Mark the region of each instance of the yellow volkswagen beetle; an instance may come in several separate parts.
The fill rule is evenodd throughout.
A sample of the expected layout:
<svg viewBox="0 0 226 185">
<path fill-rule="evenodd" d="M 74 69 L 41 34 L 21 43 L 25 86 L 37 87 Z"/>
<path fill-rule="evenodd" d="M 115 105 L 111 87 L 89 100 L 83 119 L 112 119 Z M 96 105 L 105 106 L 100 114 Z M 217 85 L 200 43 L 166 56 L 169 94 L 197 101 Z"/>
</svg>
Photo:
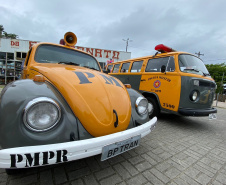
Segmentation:
<svg viewBox="0 0 226 185">
<path fill-rule="evenodd" d="M 0 168 L 5 168 L 8 175 L 16 170 L 13 169 L 35 167 L 71 161 L 95 155 L 102 154 L 101 160 L 106 160 L 138 146 L 141 138 L 150 133 L 154 128 L 156 124 L 156 118 L 149 120 L 147 111 L 148 101 L 140 94 L 128 85 L 124 85 L 117 79 L 104 73 L 96 59 L 87 53 L 73 48 L 77 41 L 77 37 L 71 32 L 67 32 L 64 37 L 63 44 L 43 43 L 39 43 L 33 46 L 29 51 L 25 61 L 21 79 L 8 84 L 1 92 L 0 105 Z"/>
</svg>

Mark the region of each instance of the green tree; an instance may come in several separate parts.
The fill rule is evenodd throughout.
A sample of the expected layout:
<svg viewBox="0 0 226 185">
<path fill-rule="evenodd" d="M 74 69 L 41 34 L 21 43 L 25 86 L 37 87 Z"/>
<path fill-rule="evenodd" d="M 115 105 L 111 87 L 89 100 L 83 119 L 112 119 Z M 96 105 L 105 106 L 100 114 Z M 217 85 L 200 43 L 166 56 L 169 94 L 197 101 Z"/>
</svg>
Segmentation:
<svg viewBox="0 0 226 185">
<path fill-rule="evenodd" d="M 18 35 L 11 33 L 6 33 L 8 32 L 4 31 L 4 29 L 3 25 L 0 25 L 0 38 L 5 37 L 6 38 L 17 39 L 18 37 Z"/>
<path fill-rule="evenodd" d="M 18 35 L 14 34 L 10 34 L 12 33 L 6 35 L 8 36 L 5 38 L 17 39 L 18 37 Z M 6 33 L 6 32 L 5 31 L 5 33 Z"/>
<path fill-rule="evenodd" d="M 3 25 L 0 25 L 0 39 L 3 35 L 2 34 L 4 30 L 4 29 Z"/>
<path fill-rule="evenodd" d="M 226 63 L 222 63 L 220 64 L 207 64 L 206 66 L 211 76 L 215 81 L 217 85 L 217 88 L 216 93 L 222 93 L 223 91 L 223 84 L 226 84 Z"/>
</svg>

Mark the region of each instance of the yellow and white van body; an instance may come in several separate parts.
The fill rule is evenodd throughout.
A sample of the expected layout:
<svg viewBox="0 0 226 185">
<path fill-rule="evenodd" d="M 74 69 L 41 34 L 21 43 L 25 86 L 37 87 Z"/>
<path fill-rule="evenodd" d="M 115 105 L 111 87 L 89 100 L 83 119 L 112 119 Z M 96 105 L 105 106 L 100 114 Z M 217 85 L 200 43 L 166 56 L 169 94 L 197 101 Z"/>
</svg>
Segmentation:
<svg viewBox="0 0 226 185">
<path fill-rule="evenodd" d="M 107 68 L 110 73 L 109 74 L 120 79 L 124 83 L 131 84 L 131 87 L 143 94 L 149 101 L 150 113 L 150 117 L 157 116 L 162 111 L 173 113 L 186 116 L 208 116 L 216 113 L 217 109 L 212 107 L 213 100 L 216 87 L 216 84 L 209 74 L 209 73 L 204 64 L 197 56 L 184 52 L 179 52 L 161 44 L 156 46 L 157 53 L 152 56 L 143 57 L 117 62 L 108 65 Z"/>
</svg>

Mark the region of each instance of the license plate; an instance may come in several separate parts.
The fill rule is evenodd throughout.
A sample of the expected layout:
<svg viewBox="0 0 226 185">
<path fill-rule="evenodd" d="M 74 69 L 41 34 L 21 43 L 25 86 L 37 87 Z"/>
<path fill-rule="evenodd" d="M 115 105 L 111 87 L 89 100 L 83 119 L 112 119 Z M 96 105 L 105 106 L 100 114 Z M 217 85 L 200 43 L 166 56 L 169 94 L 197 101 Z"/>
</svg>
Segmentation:
<svg viewBox="0 0 226 185">
<path fill-rule="evenodd" d="M 214 114 L 209 114 L 209 120 L 216 119 L 217 119 L 217 117 L 216 113 L 212 113 Z"/>
<path fill-rule="evenodd" d="M 138 146 L 139 146 L 141 137 L 140 135 L 136 136 L 135 136 L 126 140 L 121 141 L 116 143 L 111 144 L 104 147 L 103 146 L 102 152 L 101 161 L 103 161 L 118 155 L 125 152 Z"/>
</svg>

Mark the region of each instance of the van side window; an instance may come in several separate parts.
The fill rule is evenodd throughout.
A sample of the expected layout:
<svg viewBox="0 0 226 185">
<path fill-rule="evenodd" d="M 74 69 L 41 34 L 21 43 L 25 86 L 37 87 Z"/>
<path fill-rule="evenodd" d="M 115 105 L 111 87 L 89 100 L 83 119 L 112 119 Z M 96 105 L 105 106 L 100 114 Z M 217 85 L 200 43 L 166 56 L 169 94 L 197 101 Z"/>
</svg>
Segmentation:
<svg viewBox="0 0 226 185">
<path fill-rule="evenodd" d="M 108 65 L 107 69 L 111 72 L 112 72 L 113 65 Z"/>
<path fill-rule="evenodd" d="M 175 66 L 174 57 L 171 56 L 169 59 L 168 64 L 166 70 L 168 72 L 176 71 L 175 70 Z"/>
<path fill-rule="evenodd" d="M 128 72 L 128 71 L 130 64 L 131 63 L 123 63 L 121 68 L 121 72 Z"/>
<path fill-rule="evenodd" d="M 142 68 L 143 61 L 137 61 L 132 64 L 131 72 L 140 72 L 141 70 L 141 66 Z"/>
<path fill-rule="evenodd" d="M 175 65 L 174 58 L 172 57 L 161 57 L 163 58 L 159 58 L 149 59 L 145 72 L 161 72 L 161 68 L 164 64 L 166 67 L 166 71 L 170 72 L 171 70 L 171 72 L 175 70 Z"/>
<path fill-rule="evenodd" d="M 117 65 L 114 65 L 113 73 L 118 73 L 119 71 L 120 64 L 115 64 Z"/>
</svg>

